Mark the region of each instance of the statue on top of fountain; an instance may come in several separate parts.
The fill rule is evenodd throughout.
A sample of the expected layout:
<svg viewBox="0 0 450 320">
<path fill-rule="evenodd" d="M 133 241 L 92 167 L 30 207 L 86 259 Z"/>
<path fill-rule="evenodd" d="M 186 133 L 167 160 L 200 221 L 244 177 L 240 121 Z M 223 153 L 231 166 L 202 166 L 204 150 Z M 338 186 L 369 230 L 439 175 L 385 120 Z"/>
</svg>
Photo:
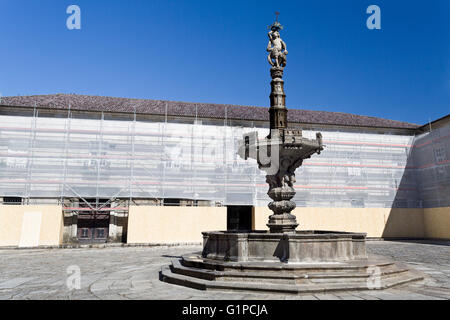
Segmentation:
<svg viewBox="0 0 450 320">
<path fill-rule="evenodd" d="M 280 68 L 284 68 L 286 65 L 286 56 L 288 53 L 286 43 L 281 39 L 279 31 L 283 29 L 282 25 L 277 21 L 270 26 L 269 25 L 270 30 L 268 34 L 269 42 L 267 48 L 268 53 L 269 51 L 268 60 L 269 64 L 273 67 Z"/>
</svg>

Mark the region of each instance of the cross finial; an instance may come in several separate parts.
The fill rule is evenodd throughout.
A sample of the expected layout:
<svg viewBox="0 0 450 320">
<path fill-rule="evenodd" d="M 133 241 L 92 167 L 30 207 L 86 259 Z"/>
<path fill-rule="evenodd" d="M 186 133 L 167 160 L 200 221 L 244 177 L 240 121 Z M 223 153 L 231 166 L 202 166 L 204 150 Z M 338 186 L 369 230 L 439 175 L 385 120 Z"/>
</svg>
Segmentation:
<svg viewBox="0 0 450 320">
<path fill-rule="evenodd" d="M 283 27 L 278 21 L 278 17 L 280 13 L 279 12 L 275 12 L 276 16 L 276 20 L 273 24 L 268 27 L 268 29 L 272 30 L 273 32 L 278 31 L 283 29 Z"/>
</svg>

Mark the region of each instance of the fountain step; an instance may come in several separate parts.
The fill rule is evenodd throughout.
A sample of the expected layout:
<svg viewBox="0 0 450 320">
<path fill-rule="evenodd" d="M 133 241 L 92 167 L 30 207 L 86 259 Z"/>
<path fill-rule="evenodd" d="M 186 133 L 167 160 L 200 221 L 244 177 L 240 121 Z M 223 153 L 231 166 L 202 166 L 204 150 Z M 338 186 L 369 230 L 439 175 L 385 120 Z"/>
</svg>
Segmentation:
<svg viewBox="0 0 450 320">
<path fill-rule="evenodd" d="M 307 267 L 302 268 L 298 266 L 295 270 L 285 270 L 271 269 L 269 268 L 261 270 L 255 270 L 243 268 L 237 268 L 222 270 L 214 270 L 209 268 L 205 269 L 200 266 L 187 263 L 185 260 L 174 260 L 173 265 L 192 270 L 202 270 L 210 274 L 214 274 L 218 276 L 230 275 L 231 274 L 238 276 L 248 276 L 253 273 L 255 276 L 262 275 L 266 277 L 291 277 L 296 278 L 308 276 L 311 277 L 329 277 L 327 278 L 347 276 L 349 274 L 355 274 L 360 276 L 363 271 L 364 276 L 368 276 L 367 269 L 370 268 L 378 267 L 381 273 L 390 273 L 408 269 L 404 267 L 399 268 L 400 264 L 393 263 L 376 265 L 377 264 L 368 265 L 367 267 L 346 269 L 338 268 L 331 266 L 328 267 L 329 270 L 311 268 Z"/>
<path fill-rule="evenodd" d="M 236 270 L 240 272 L 272 272 L 277 274 L 284 273 L 309 273 L 314 272 L 331 273 L 335 273 L 339 272 L 344 273 L 355 271 L 364 271 L 368 268 L 372 267 L 387 268 L 395 268 L 395 263 L 382 257 L 376 256 L 371 256 L 370 259 L 357 260 L 329 263 L 318 263 L 316 262 L 302 263 L 259 262 L 228 262 L 202 258 L 201 255 L 192 254 L 183 256 L 181 262 L 183 266 L 195 268 L 222 271 L 231 271 Z"/>
<path fill-rule="evenodd" d="M 372 275 L 372 270 L 354 270 L 350 272 L 329 272 L 325 273 L 309 272 L 302 273 L 270 272 L 253 272 L 231 271 L 218 271 L 185 266 L 178 260 L 174 260 L 171 267 L 171 272 L 197 278 L 212 281 L 246 281 L 250 282 L 259 281 L 263 281 L 271 283 L 289 283 L 293 284 L 300 283 L 318 283 L 323 282 L 330 283 L 353 282 L 367 282 Z M 387 267 L 382 267 L 378 269 L 378 276 L 382 279 L 386 279 L 408 271 L 408 269 L 395 265 Z"/>
<path fill-rule="evenodd" d="M 219 280 L 213 281 L 172 272 L 172 267 L 166 266 L 161 269 L 161 280 L 173 284 L 180 285 L 202 290 L 246 291 L 292 294 L 305 293 L 314 293 L 335 291 L 356 290 L 383 289 L 413 281 L 417 281 L 423 279 L 422 275 L 409 271 L 405 271 L 398 273 L 394 276 L 386 278 L 380 277 L 380 282 L 370 282 L 364 281 L 360 282 L 344 281 L 337 283 L 324 282 L 320 283 L 298 283 L 294 284 L 282 283 L 274 283 L 263 281 L 260 278 L 255 281 L 221 281 Z"/>
</svg>

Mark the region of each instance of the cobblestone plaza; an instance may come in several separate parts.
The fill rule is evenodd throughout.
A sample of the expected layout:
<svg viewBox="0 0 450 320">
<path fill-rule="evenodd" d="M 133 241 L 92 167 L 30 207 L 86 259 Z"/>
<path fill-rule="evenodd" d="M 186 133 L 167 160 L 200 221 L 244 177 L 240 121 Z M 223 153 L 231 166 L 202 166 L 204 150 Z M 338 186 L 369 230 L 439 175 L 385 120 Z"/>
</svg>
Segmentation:
<svg viewBox="0 0 450 320">
<path fill-rule="evenodd" d="M 159 272 L 162 266 L 168 265 L 171 260 L 188 253 L 201 251 L 201 246 L 119 247 L 65 249 L 8 249 L 0 250 L 0 299 L 101 299 L 140 300 L 144 299 L 209 300 L 229 299 L 234 300 L 257 300 L 276 299 L 323 300 L 329 299 L 360 300 L 441 300 L 450 298 L 450 241 L 368 241 L 367 246 L 368 253 L 390 257 L 424 273 L 425 280 L 395 287 L 385 290 L 369 290 L 346 292 L 317 293 L 305 295 L 288 295 L 211 291 L 202 291 L 173 285 L 159 281 Z M 78 268 L 80 272 L 81 285 L 80 289 L 68 289 L 73 270 Z"/>
</svg>

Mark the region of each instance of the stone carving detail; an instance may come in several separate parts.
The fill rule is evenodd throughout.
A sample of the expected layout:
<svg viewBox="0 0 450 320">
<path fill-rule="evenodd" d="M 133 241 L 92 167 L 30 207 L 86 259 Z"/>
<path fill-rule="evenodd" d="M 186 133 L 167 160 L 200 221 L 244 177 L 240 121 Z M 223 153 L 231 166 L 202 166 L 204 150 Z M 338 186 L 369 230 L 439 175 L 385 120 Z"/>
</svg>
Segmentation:
<svg viewBox="0 0 450 320">
<path fill-rule="evenodd" d="M 269 42 L 267 48 L 268 53 L 269 51 L 268 60 L 269 64 L 273 67 L 280 68 L 284 68 L 286 65 L 286 56 L 288 52 L 286 48 L 286 43 L 281 39 L 279 31 L 283 28 L 280 23 L 277 21 L 269 27 L 270 29 L 269 34 L 268 32 Z"/>
<path fill-rule="evenodd" d="M 275 213 L 270 216 L 268 225 L 272 233 L 289 232 L 293 232 L 298 225 L 296 217 L 290 213 L 296 208 L 296 203 L 291 199 L 296 195 L 295 186 L 296 179 L 295 170 L 301 166 L 304 159 L 310 158 L 312 154 L 319 153 L 324 148 L 318 140 L 311 140 L 303 138 L 297 131 L 290 132 L 290 130 L 285 129 L 281 131 L 284 135 L 284 139 L 278 142 L 271 137 L 266 139 L 267 143 L 270 141 L 272 149 L 278 150 L 278 155 L 271 153 L 271 160 L 276 160 L 278 157 L 278 167 L 276 171 L 271 167 L 269 173 L 266 166 L 259 165 L 259 169 L 268 172 L 266 176 L 266 181 L 269 185 L 268 196 L 273 200 L 267 206 Z M 274 143 L 280 143 L 280 146 L 274 148 Z"/>
</svg>

